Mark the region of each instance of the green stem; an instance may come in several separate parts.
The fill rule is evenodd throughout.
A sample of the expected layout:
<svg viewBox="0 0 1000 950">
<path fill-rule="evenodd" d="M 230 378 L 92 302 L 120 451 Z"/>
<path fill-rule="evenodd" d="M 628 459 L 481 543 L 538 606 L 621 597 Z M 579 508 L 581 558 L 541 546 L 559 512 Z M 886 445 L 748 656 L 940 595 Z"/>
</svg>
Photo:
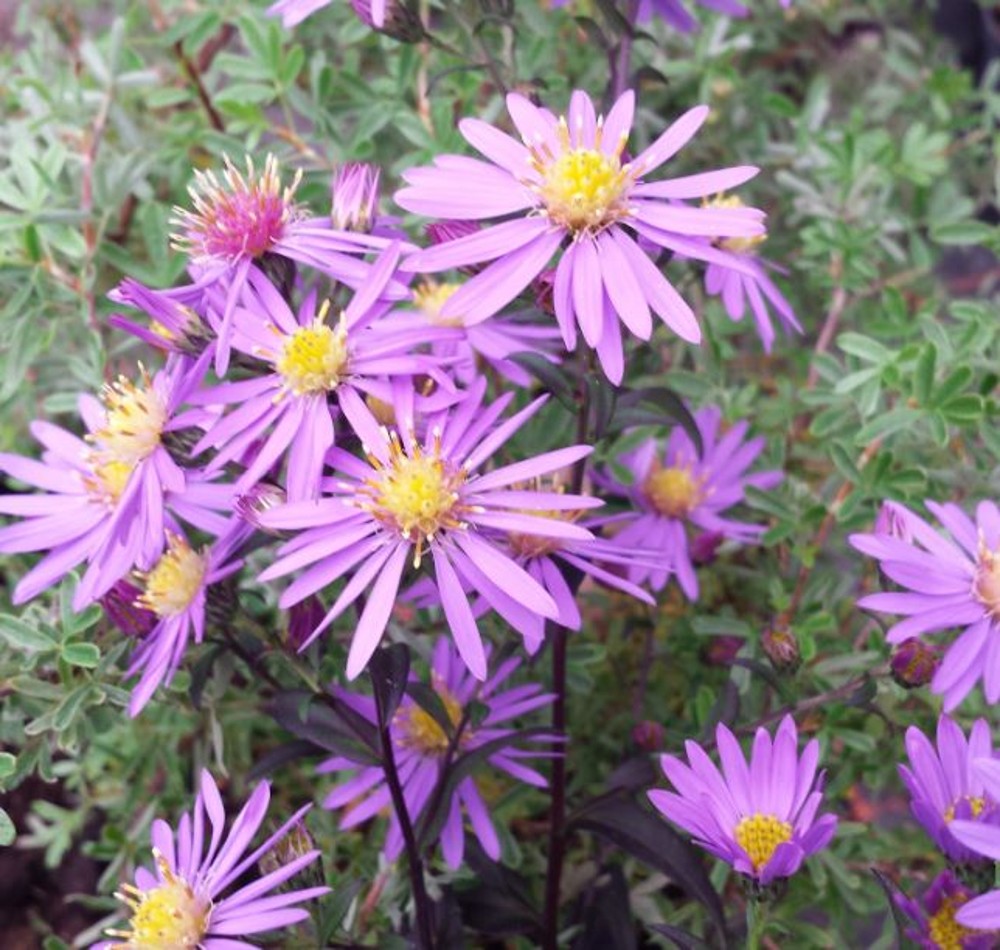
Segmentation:
<svg viewBox="0 0 1000 950">
<path fill-rule="evenodd" d="M 768 912 L 768 903 L 750 897 L 747 902 L 746 912 L 747 916 L 747 950 L 760 950 L 767 924 Z"/>
</svg>

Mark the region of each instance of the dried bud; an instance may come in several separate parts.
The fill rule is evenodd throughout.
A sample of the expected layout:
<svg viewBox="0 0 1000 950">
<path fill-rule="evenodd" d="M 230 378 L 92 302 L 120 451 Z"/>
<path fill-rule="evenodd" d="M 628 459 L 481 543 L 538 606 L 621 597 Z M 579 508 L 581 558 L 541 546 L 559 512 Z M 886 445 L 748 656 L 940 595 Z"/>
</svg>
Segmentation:
<svg viewBox="0 0 1000 950">
<path fill-rule="evenodd" d="M 241 518 L 259 530 L 276 535 L 281 533 L 263 525 L 259 519 L 262 514 L 286 502 L 286 492 L 280 487 L 268 482 L 259 482 L 245 493 L 236 497 L 234 504 L 235 511 Z"/>
<path fill-rule="evenodd" d="M 661 724 L 651 721 L 646 720 L 636 723 L 633 727 L 631 735 L 633 741 L 640 750 L 647 752 L 653 752 L 663 749 L 665 742 L 665 729 Z"/>
<path fill-rule="evenodd" d="M 413 10 L 398 0 L 385 0 L 384 22 L 380 25 L 376 25 L 373 17 L 371 0 L 350 0 L 355 13 L 361 21 L 371 28 L 401 42 L 417 42 L 425 37 L 425 32 L 419 19 Z"/>
<path fill-rule="evenodd" d="M 376 217 L 379 193 L 380 169 L 374 165 L 362 162 L 349 162 L 340 166 L 334 174 L 331 189 L 332 200 L 331 221 L 335 229 L 364 233 L 371 232 Z"/>
<path fill-rule="evenodd" d="M 912 533 L 909 526 L 906 511 L 899 505 L 890 501 L 886 501 L 882 505 L 876 518 L 874 529 L 875 533 L 895 538 L 908 543 L 912 540 Z"/>
<path fill-rule="evenodd" d="M 941 658 L 940 651 L 916 637 L 902 643 L 894 648 L 890 661 L 890 667 L 893 678 L 902 688 L 911 689 L 927 685 L 936 673 Z"/>
<path fill-rule="evenodd" d="M 311 595 L 290 608 L 284 643 L 292 650 L 297 651 L 301 649 L 324 619 L 326 611 L 319 599 Z"/>
<path fill-rule="evenodd" d="M 704 659 L 709 665 L 725 667 L 731 666 L 746 642 L 742 637 L 726 635 L 713 636 L 708 642 L 703 652 Z"/>
<path fill-rule="evenodd" d="M 271 849 L 259 859 L 258 868 L 262 875 L 271 874 L 316 850 L 315 843 L 301 818 L 292 827 Z M 323 885 L 324 879 L 322 860 L 313 862 L 289 880 L 294 882 L 294 887 Z M 285 882 L 281 889 L 291 889 L 289 882 Z"/>
<path fill-rule="evenodd" d="M 718 532 L 702 532 L 693 539 L 690 550 L 692 560 L 696 566 L 705 566 L 711 564 L 715 559 L 717 550 L 724 539 L 724 535 Z"/>
<path fill-rule="evenodd" d="M 99 601 L 107 616 L 123 633 L 140 639 L 148 635 L 158 622 L 157 616 L 154 612 L 140 606 L 137 602 L 143 590 L 125 580 L 119 580 Z"/>
<path fill-rule="evenodd" d="M 797 670 L 801 662 L 801 656 L 797 640 L 793 633 L 787 628 L 768 628 L 761 637 L 761 646 L 775 670 L 780 673 L 792 673 Z"/>
<path fill-rule="evenodd" d="M 542 271 L 532 282 L 532 287 L 536 304 L 540 310 L 550 315 L 555 314 L 553 294 L 555 275 L 555 268 L 550 268 Z"/>
</svg>

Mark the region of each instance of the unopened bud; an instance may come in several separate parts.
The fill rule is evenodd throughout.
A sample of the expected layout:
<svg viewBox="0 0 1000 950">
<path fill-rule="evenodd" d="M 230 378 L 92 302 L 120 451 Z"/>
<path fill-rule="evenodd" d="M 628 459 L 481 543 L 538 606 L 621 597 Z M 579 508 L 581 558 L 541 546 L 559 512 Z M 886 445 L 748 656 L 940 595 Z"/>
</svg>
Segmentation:
<svg viewBox="0 0 1000 950">
<path fill-rule="evenodd" d="M 553 294 L 555 277 L 555 268 L 550 268 L 542 271 L 533 281 L 532 286 L 535 302 L 539 309 L 550 315 L 554 315 L 555 311 Z"/>
<path fill-rule="evenodd" d="M 653 752 L 661 750 L 665 743 L 665 729 L 661 724 L 647 720 L 636 723 L 633 727 L 631 735 L 633 741 L 638 748 L 646 752 Z"/>
<path fill-rule="evenodd" d="M 894 648 L 890 661 L 890 667 L 893 678 L 902 688 L 911 689 L 927 685 L 933 679 L 941 659 L 940 651 L 916 637 L 902 643 Z"/>
<path fill-rule="evenodd" d="M 285 643 L 291 650 L 298 651 L 309 639 L 325 618 L 326 611 L 319 599 L 312 595 L 290 607 L 285 639 Z"/>
<path fill-rule="evenodd" d="M 150 633 L 158 621 L 157 614 L 138 605 L 138 599 L 142 593 L 141 589 L 126 580 L 119 580 L 99 601 L 107 616 L 124 634 L 141 639 Z"/>
<path fill-rule="evenodd" d="M 475 234 L 481 230 L 479 222 L 460 220 L 446 220 L 428 224 L 425 228 L 425 233 L 429 241 L 435 245 L 445 244 Z M 471 264 L 456 268 L 459 272 L 470 275 L 474 275 L 483 269 L 485 265 L 481 264 Z"/>
<path fill-rule="evenodd" d="M 261 515 L 285 503 L 287 498 L 286 493 L 281 487 L 268 482 L 259 482 L 243 494 L 236 497 L 234 507 L 237 515 L 257 529 L 270 534 L 282 533 L 266 526 L 261 522 Z"/>
<path fill-rule="evenodd" d="M 761 646 L 775 670 L 781 673 L 791 673 L 798 669 L 801 662 L 801 656 L 797 640 L 793 633 L 787 627 L 780 627 L 766 629 L 761 638 Z"/>
<path fill-rule="evenodd" d="M 711 564 L 715 559 L 716 553 L 724 538 L 723 533 L 706 531 L 699 534 L 691 541 L 690 553 L 693 563 L 697 566 L 705 566 Z"/>
<path fill-rule="evenodd" d="M 371 232 L 376 217 L 379 193 L 380 169 L 372 164 L 361 162 L 349 162 L 340 166 L 334 174 L 331 189 L 332 198 L 331 221 L 335 229 L 364 233 Z"/>
</svg>

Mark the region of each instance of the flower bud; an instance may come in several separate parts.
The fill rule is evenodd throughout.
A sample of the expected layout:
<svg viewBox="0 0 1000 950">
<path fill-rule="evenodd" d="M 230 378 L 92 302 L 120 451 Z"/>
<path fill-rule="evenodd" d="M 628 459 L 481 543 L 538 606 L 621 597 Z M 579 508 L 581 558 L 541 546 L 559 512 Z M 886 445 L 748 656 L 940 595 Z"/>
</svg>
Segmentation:
<svg viewBox="0 0 1000 950">
<path fill-rule="evenodd" d="M 874 533 L 889 536 L 908 543 L 912 541 L 912 533 L 909 526 L 905 510 L 895 503 L 887 500 L 881 506 L 874 525 Z"/>
<path fill-rule="evenodd" d="M 425 225 L 425 233 L 429 241 L 435 245 L 443 244 L 469 236 L 480 230 L 479 224 L 474 221 L 447 219 Z"/>
<path fill-rule="evenodd" d="M 941 660 L 940 651 L 916 637 L 895 646 L 890 661 L 890 669 L 894 680 L 904 689 L 913 689 L 929 684 L 936 672 Z"/>
<path fill-rule="evenodd" d="M 715 559 L 716 553 L 724 538 L 723 533 L 707 531 L 697 535 L 691 543 L 690 553 L 693 563 L 697 566 L 705 566 L 712 563 Z"/>
<path fill-rule="evenodd" d="M 553 295 L 555 275 L 555 268 L 549 268 L 542 271 L 533 281 L 531 286 L 534 293 L 535 302 L 539 309 L 552 316 L 555 312 Z"/>
<path fill-rule="evenodd" d="M 99 601 L 107 616 L 124 634 L 140 639 L 148 635 L 158 622 L 157 614 L 137 604 L 137 600 L 142 593 L 141 589 L 126 580 L 118 580 Z"/>
<path fill-rule="evenodd" d="M 401 42 L 416 42 L 424 38 L 425 32 L 418 17 L 406 4 L 395 0 L 385 0 L 384 22 L 380 25 L 375 25 L 371 0 L 351 0 L 351 5 L 355 13 L 361 21 L 371 28 Z"/>
<path fill-rule="evenodd" d="M 796 636 L 786 627 L 779 627 L 766 629 L 761 638 L 761 647 L 776 671 L 780 673 L 793 673 L 801 663 L 801 656 Z"/>
<path fill-rule="evenodd" d="M 713 666 L 726 667 L 731 666 L 746 642 L 744 638 L 732 635 L 719 635 L 711 638 L 707 643 L 702 652 L 705 662 Z"/>
<path fill-rule="evenodd" d="M 276 535 L 282 533 L 264 526 L 259 517 L 264 513 L 286 502 L 286 492 L 280 487 L 268 482 L 259 482 L 243 494 L 236 497 L 234 504 L 234 508 L 238 516 L 259 530 Z"/>
<path fill-rule="evenodd" d="M 302 601 L 292 606 L 289 611 L 288 622 L 285 634 L 285 643 L 292 651 L 298 651 L 304 645 L 324 619 L 326 611 L 319 599 L 312 594 Z"/>
<path fill-rule="evenodd" d="M 258 862 L 258 868 L 261 875 L 271 874 L 316 850 L 315 843 L 301 818 L 292 827 Z M 282 890 L 298 889 L 303 886 L 315 886 L 324 884 L 324 877 L 321 860 L 313 862 L 282 885 Z"/>
<path fill-rule="evenodd" d="M 661 750 L 665 743 L 665 729 L 661 724 L 648 720 L 643 720 L 634 725 L 631 734 L 632 740 L 639 749 L 646 752 L 653 752 Z"/>
<path fill-rule="evenodd" d="M 331 211 L 331 221 L 335 229 L 369 234 L 375 222 L 379 194 L 380 170 L 377 166 L 362 162 L 349 162 L 340 166 L 334 174 L 331 189 L 332 200 Z"/>
</svg>

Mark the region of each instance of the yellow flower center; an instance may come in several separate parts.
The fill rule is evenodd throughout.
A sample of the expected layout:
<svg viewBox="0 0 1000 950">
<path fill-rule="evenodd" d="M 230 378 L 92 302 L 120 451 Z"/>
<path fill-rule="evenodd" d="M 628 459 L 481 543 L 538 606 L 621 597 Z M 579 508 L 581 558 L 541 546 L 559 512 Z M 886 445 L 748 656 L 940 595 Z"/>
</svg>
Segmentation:
<svg viewBox="0 0 1000 950">
<path fill-rule="evenodd" d="M 398 710 L 394 717 L 394 724 L 399 731 L 398 741 L 403 747 L 412 749 L 426 756 L 440 756 L 447 752 L 449 745 L 449 736 L 437 720 L 416 703 L 410 703 Z M 433 678 L 433 687 L 444 707 L 453 730 L 459 725 L 462 717 L 462 707 L 458 700 L 448 689 L 440 678 L 435 674 Z M 469 733 L 464 729 L 462 741 L 467 740 Z"/>
<path fill-rule="evenodd" d="M 348 361 L 346 321 L 342 318 L 336 329 L 325 324 L 325 318 L 329 305 L 327 301 L 311 325 L 297 329 L 287 340 L 274 366 L 284 379 L 284 388 L 298 396 L 327 392 L 335 389 L 345 374 Z"/>
<path fill-rule="evenodd" d="M 110 461 L 102 463 L 98 462 L 91 467 L 91 475 L 84 478 L 84 482 L 88 491 L 95 499 L 103 502 L 112 507 L 117 504 L 128 482 L 129 477 L 134 469 L 134 464 L 121 461 Z"/>
<path fill-rule="evenodd" d="M 115 383 L 105 385 L 100 395 L 106 411 L 105 426 L 88 436 L 88 440 L 96 444 L 95 456 L 99 465 L 117 462 L 133 465 L 151 455 L 160 444 L 162 432 L 168 416 L 166 406 L 161 395 L 153 389 L 148 373 L 141 367 L 142 384 L 136 385 L 122 375 Z"/>
<path fill-rule="evenodd" d="M 632 165 L 621 165 L 621 155 L 627 140 L 623 135 L 612 155 L 605 154 L 600 148 L 603 127 L 599 123 L 594 148 L 573 144 L 565 115 L 559 119 L 558 136 L 561 147 L 558 155 L 553 155 L 547 146 L 528 145 L 531 152 L 531 164 L 542 177 L 541 184 L 532 186 L 544 203 L 546 213 L 551 220 L 577 234 L 598 232 L 628 214 L 627 195 L 635 176 Z"/>
<path fill-rule="evenodd" d="M 747 237 L 732 237 L 718 240 L 717 244 L 724 249 L 739 253 L 754 253 L 756 248 L 766 240 L 766 234 L 761 234 Z M 704 202 L 706 207 L 724 209 L 738 209 L 746 206 L 742 199 L 737 196 L 726 196 L 720 195 Z"/>
<path fill-rule="evenodd" d="M 780 844 L 791 841 L 793 827 L 787 822 L 782 821 L 771 815 L 758 814 L 742 819 L 735 828 L 735 839 L 747 854 L 755 870 L 758 871 L 767 864 Z"/>
<path fill-rule="evenodd" d="M 963 802 L 968 804 L 971 815 L 973 819 L 979 818 L 985 809 L 987 804 L 986 798 L 979 796 L 966 796 L 956 800 L 953 804 L 948 806 L 944 813 L 944 820 L 949 823 L 955 819 L 957 806 Z"/>
<path fill-rule="evenodd" d="M 977 568 L 974 584 L 974 594 L 994 618 L 1000 619 L 1000 558 L 998 552 L 989 550 L 981 538 Z"/>
<path fill-rule="evenodd" d="M 644 487 L 644 492 L 656 510 L 667 517 L 685 518 L 700 501 L 702 496 L 701 487 L 689 469 L 681 467 L 656 468 L 647 478 Z"/>
<path fill-rule="evenodd" d="M 425 280 L 414 291 L 414 302 L 433 325 L 440 326 L 459 327 L 464 326 L 463 316 L 442 317 L 441 311 L 447 301 L 461 286 L 457 283 L 440 283 L 430 280 Z"/>
<path fill-rule="evenodd" d="M 928 935 L 933 943 L 941 950 L 963 950 L 963 938 L 982 932 L 965 927 L 955 920 L 956 911 L 968 900 L 960 895 L 953 895 L 943 899 L 939 910 L 928 919 Z"/>
<path fill-rule="evenodd" d="M 436 436 L 434 448 L 428 454 L 417 444 L 409 455 L 402 445 L 397 434 L 392 433 L 389 446 L 390 459 L 386 467 L 374 456 L 368 457 L 377 471 L 377 476 L 366 481 L 360 490 L 359 506 L 396 530 L 405 539 L 415 542 L 414 566 L 419 567 L 424 544 L 432 541 L 441 530 L 465 529 L 466 523 L 459 518 L 463 508 L 458 490 L 465 481 L 466 474 L 463 470 L 454 471 L 440 456 L 440 436 Z"/>
<path fill-rule="evenodd" d="M 155 612 L 160 618 L 177 616 L 189 607 L 202 586 L 207 568 L 206 553 L 193 550 L 182 536 L 169 534 L 167 551 L 163 554 L 153 569 L 140 578 L 145 590 L 136 601 L 136 605 Z"/>
<path fill-rule="evenodd" d="M 116 896 L 131 908 L 131 931 L 109 930 L 109 936 L 125 938 L 124 942 L 112 944 L 110 950 L 186 950 L 198 947 L 208 928 L 211 906 L 198 899 L 187 882 L 173 874 L 162 857 L 154 851 L 164 883 L 145 892 L 128 883 Z"/>
<path fill-rule="evenodd" d="M 547 537 L 517 532 L 509 532 L 508 539 L 511 547 L 515 554 L 525 558 L 531 558 L 547 556 L 558 550 L 562 547 L 562 541 L 557 538 Z M 583 514 L 583 510 L 546 510 L 522 509 L 520 513 L 532 516 L 573 523 L 577 521 Z"/>
</svg>

